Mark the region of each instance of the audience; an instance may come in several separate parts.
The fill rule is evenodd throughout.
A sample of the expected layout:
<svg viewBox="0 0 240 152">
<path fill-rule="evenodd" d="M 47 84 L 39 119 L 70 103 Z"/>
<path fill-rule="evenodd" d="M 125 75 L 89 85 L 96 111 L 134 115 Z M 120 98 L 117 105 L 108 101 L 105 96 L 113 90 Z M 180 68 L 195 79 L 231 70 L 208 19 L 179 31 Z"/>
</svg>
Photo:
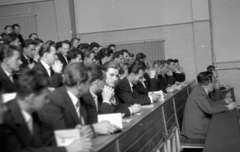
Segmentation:
<svg viewBox="0 0 240 152">
<path fill-rule="evenodd" d="M 121 129 L 107 121 L 98 122 L 98 114 L 121 113 L 123 117 L 134 115 L 142 112 L 142 105 L 148 105 L 160 101 L 161 96 L 153 91 L 162 91 L 165 93 L 174 92 L 177 87 L 181 87 L 186 78 L 183 67 L 179 66 L 179 59 L 157 60 L 147 61 L 147 54 L 140 52 L 135 52 L 136 56 L 130 51 L 123 49 L 117 52 L 115 43 L 105 47 L 103 47 L 96 42 L 89 43 L 80 43 L 80 38 L 73 38 L 69 40 L 60 41 L 56 43 L 50 40 L 44 43 L 36 33 L 31 33 L 25 41 L 20 33 L 20 27 L 17 23 L 12 26 L 8 25 L 4 28 L 4 32 L 0 37 L 0 56 L 0 95 L 3 93 L 17 93 L 16 98 L 3 105 L 1 96 L 0 97 L 0 149 L 7 152 L 14 151 L 57 151 L 70 152 L 91 151 L 93 143 L 91 139 L 99 135 L 108 135 L 116 132 Z M 200 72 L 197 77 L 198 85 L 193 89 L 186 102 L 183 121 L 183 125 L 181 129 L 183 136 L 193 139 L 205 139 L 208 131 L 210 121 L 213 114 L 231 110 L 237 107 L 232 99 L 230 91 L 222 92 L 231 88 L 227 86 L 221 86 L 218 80 L 218 74 L 213 65 L 207 66 L 207 72 Z M 62 147 L 57 147 L 54 138 L 53 131 L 61 129 L 79 129 L 81 138 L 76 140 L 68 146 Z M 4 110 L 6 105 L 8 111 Z"/>
</svg>

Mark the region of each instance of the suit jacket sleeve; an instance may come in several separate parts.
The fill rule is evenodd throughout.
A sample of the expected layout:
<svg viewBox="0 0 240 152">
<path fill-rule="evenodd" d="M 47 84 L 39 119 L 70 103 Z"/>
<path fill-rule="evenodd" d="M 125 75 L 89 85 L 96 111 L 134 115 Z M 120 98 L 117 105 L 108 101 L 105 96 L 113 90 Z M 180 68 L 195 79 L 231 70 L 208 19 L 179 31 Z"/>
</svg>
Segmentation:
<svg viewBox="0 0 240 152">
<path fill-rule="evenodd" d="M 19 140 L 11 129 L 8 129 L 7 126 L 3 126 L 2 124 L 0 131 L 1 137 L 0 139 L 1 143 L 0 149 L 1 147 L 1 151 L 8 152 L 66 152 L 66 149 L 63 147 L 58 147 L 54 146 L 48 147 L 41 147 L 37 148 L 31 147 L 27 147 L 23 146 Z"/>
<path fill-rule="evenodd" d="M 122 113 L 126 114 L 123 116 L 130 116 L 131 114 L 129 109 L 127 108 L 129 107 L 118 106 L 112 105 L 108 103 L 103 102 L 100 107 L 99 112 L 99 113 L 103 114 L 112 113 L 116 113 L 120 112 L 118 113 Z"/>
<path fill-rule="evenodd" d="M 123 83 L 122 84 L 118 84 L 118 87 L 117 85 L 115 92 L 116 90 L 116 94 L 119 99 L 122 103 L 135 104 L 135 103 L 143 105 L 148 104 L 152 103 L 151 102 L 148 96 L 146 95 L 138 95 L 140 94 L 136 93 L 135 97 L 133 96 L 130 88 L 128 88 L 128 86 Z"/>
<path fill-rule="evenodd" d="M 50 85 L 50 87 L 56 88 L 61 86 L 62 84 L 62 76 L 60 74 L 56 73 L 55 72 L 51 78 Z"/>
<path fill-rule="evenodd" d="M 226 111 L 228 111 L 228 108 L 225 106 L 221 104 L 213 104 L 209 97 L 208 96 L 203 94 L 204 93 L 199 93 L 196 99 L 197 100 L 195 100 L 200 109 L 204 111 L 205 113 L 210 114 L 212 115 L 216 113 L 220 113 Z"/>
</svg>

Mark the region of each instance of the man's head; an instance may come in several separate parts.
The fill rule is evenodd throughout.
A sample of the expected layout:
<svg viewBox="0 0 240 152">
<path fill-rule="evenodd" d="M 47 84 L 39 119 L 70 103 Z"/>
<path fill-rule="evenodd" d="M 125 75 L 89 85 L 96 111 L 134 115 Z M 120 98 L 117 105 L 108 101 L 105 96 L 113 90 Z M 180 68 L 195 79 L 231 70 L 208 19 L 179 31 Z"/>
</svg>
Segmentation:
<svg viewBox="0 0 240 152">
<path fill-rule="evenodd" d="M 9 45 L 13 45 L 20 49 L 21 48 L 21 44 L 18 37 L 15 33 L 11 33 L 13 34 L 9 34 L 5 35 L 3 39 L 4 43 L 5 44 Z"/>
<path fill-rule="evenodd" d="M 173 59 L 169 59 L 167 60 L 168 64 L 168 68 L 173 72 L 177 71 L 176 70 L 175 63 Z"/>
<path fill-rule="evenodd" d="M 104 71 L 102 70 L 101 66 L 97 65 L 93 65 L 91 66 L 92 70 L 91 72 L 92 74 L 92 81 L 90 89 L 92 91 L 95 93 L 100 93 L 104 87 L 105 85 L 106 76 Z"/>
<path fill-rule="evenodd" d="M 38 60 L 39 58 L 39 50 L 41 46 L 43 43 L 44 42 L 40 39 L 38 39 L 37 38 L 36 43 L 35 49 L 33 54 L 33 58 Z"/>
<path fill-rule="evenodd" d="M 108 47 L 108 49 L 113 51 L 114 53 L 116 50 L 116 45 L 114 44 L 110 44 Z"/>
<path fill-rule="evenodd" d="M 20 34 L 20 28 L 19 24 L 13 24 L 12 26 L 13 32 L 17 34 L 17 35 Z"/>
<path fill-rule="evenodd" d="M 214 65 L 210 65 L 206 68 L 208 69 L 206 70 L 210 72 L 215 70 L 216 69 Z"/>
<path fill-rule="evenodd" d="M 76 91 L 79 97 L 85 94 L 89 91 L 90 84 L 92 80 L 91 68 L 84 65 L 80 63 L 71 63 L 65 68 L 64 73 L 64 75 L 63 82 L 65 86 L 73 89 Z"/>
<path fill-rule="evenodd" d="M 60 41 L 58 42 L 57 42 L 55 46 L 56 48 L 57 53 L 60 53 L 61 52 L 62 42 Z"/>
<path fill-rule="evenodd" d="M 36 45 L 36 41 L 31 39 L 28 39 L 24 41 L 23 46 L 23 54 L 27 57 L 29 58 L 33 58 L 33 53 L 34 55 Z"/>
<path fill-rule="evenodd" d="M 43 43 L 40 48 L 39 51 L 39 55 L 41 60 L 48 64 L 50 66 L 54 63 L 57 58 L 56 51 L 54 44 L 56 44 L 52 41 L 48 41 L 44 43 Z"/>
<path fill-rule="evenodd" d="M 28 70 L 23 72 L 18 81 L 16 86 L 17 98 L 21 100 L 28 108 L 28 110 L 32 111 L 37 111 L 41 109 L 45 103 L 49 102 L 49 92 L 48 87 L 49 83 L 49 79 L 40 72 L 36 70 Z"/>
<path fill-rule="evenodd" d="M 106 84 L 111 87 L 115 87 L 115 86 L 117 83 L 119 79 L 119 66 L 115 63 L 113 61 L 109 61 L 105 63 L 104 62 L 103 69 L 105 71 L 106 75 Z"/>
<path fill-rule="evenodd" d="M 96 53 L 97 53 L 100 46 L 98 43 L 94 42 L 93 41 L 90 45 L 90 50 L 92 50 Z"/>
<path fill-rule="evenodd" d="M 95 52 L 91 50 L 85 50 L 83 54 L 84 54 L 84 63 L 85 65 L 89 65 L 93 64 L 93 63 L 95 56 Z"/>
<path fill-rule="evenodd" d="M 70 48 L 70 42 L 67 40 L 63 41 L 62 40 L 61 46 L 61 50 L 60 50 L 63 55 L 66 56 L 67 56 L 67 54 Z"/>
<path fill-rule="evenodd" d="M 6 34 L 11 34 L 13 30 L 11 25 L 6 25 L 4 29 Z"/>
<path fill-rule="evenodd" d="M 117 65 L 121 65 L 119 64 L 123 63 L 123 53 L 121 51 L 117 51 L 113 53 L 113 60 Z"/>
<path fill-rule="evenodd" d="M 20 67 L 20 66 L 22 63 L 19 49 L 14 46 L 11 46 L 7 47 L 2 47 L 2 49 L 0 51 L 0 61 L 7 69 L 8 67 L 8 70 L 12 72 L 14 71 L 18 71 Z"/>
<path fill-rule="evenodd" d="M 175 67 L 179 68 L 177 67 L 181 66 L 179 64 L 179 60 L 177 59 L 174 60 Z"/>
<path fill-rule="evenodd" d="M 168 67 L 168 62 L 165 60 L 161 60 L 161 66 L 162 64 L 161 71 L 163 74 L 167 74 L 168 70 L 169 70 Z"/>
<path fill-rule="evenodd" d="M 69 63 L 78 62 L 82 63 L 83 61 L 83 56 L 82 52 L 78 49 L 76 48 L 74 48 L 70 50 L 67 55 L 67 59 L 71 62 Z"/>
<path fill-rule="evenodd" d="M 78 38 L 72 38 L 71 41 L 71 47 L 76 48 L 77 48 L 80 43 L 80 39 Z"/>
<path fill-rule="evenodd" d="M 142 53 L 137 53 L 136 58 L 136 60 L 145 61 L 146 57 L 146 55 Z"/>
<path fill-rule="evenodd" d="M 123 62 L 129 62 L 129 54 L 128 50 L 124 49 L 121 50 L 121 51 L 123 55 Z"/>
<path fill-rule="evenodd" d="M 29 36 L 29 39 L 36 40 L 38 37 L 39 36 L 35 33 L 31 33 Z"/>
<path fill-rule="evenodd" d="M 197 79 L 198 83 L 201 85 L 209 92 L 213 90 L 213 81 L 212 77 L 213 79 L 212 73 L 208 72 L 202 72 L 198 74 Z"/>
<path fill-rule="evenodd" d="M 109 48 L 103 48 L 99 50 L 98 54 L 97 54 L 100 59 L 101 59 L 103 65 L 105 62 L 111 61 L 113 56 L 113 52 L 110 50 L 107 49 Z"/>
<path fill-rule="evenodd" d="M 143 79 L 144 73 L 145 69 L 146 71 L 146 67 L 145 63 L 144 65 L 142 61 L 134 61 L 130 66 L 128 70 L 128 76 L 127 76 L 129 81 L 131 82 L 129 83 L 136 84 L 142 79 Z M 145 68 L 144 66 L 145 64 Z"/>
</svg>

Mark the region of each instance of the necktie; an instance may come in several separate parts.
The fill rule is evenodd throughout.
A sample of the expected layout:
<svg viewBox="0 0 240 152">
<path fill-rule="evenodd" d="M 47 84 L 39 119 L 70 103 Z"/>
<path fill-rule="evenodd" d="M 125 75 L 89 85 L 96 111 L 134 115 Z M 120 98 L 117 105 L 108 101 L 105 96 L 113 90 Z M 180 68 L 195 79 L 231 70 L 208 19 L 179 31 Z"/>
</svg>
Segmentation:
<svg viewBox="0 0 240 152">
<path fill-rule="evenodd" d="M 52 68 L 50 66 L 48 72 L 49 73 L 49 77 L 53 76 L 52 75 Z"/>
<path fill-rule="evenodd" d="M 141 82 L 144 87 L 145 89 L 146 87 L 146 86 L 144 82 Z"/>
<path fill-rule="evenodd" d="M 97 113 L 98 111 L 98 101 L 97 96 L 93 96 L 93 97 L 96 107 Z"/>
<path fill-rule="evenodd" d="M 9 78 L 12 82 L 14 82 L 13 77 L 12 73 L 11 75 L 10 73 Z"/>
<path fill-rule="evenodd" d="M 76 104 L 76 112 L 80 120 L 82 125 L 84 125 L 84 120 L 82 116 L 81 117 L 80 106 L 80 102 L 79 100 Z"/>
</svg>

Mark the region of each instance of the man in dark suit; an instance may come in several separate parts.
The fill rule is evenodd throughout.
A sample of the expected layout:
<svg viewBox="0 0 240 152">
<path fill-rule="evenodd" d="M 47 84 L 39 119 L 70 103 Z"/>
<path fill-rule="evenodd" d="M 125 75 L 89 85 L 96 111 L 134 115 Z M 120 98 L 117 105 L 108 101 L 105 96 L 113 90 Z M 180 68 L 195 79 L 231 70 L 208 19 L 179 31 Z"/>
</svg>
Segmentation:
<svg viewBox="0 0 240 152">
<path fill-rule="evenodd" d="M 11 93 L 16 91 L 16 88 L 17 74 L 13 74 L 18 71 L 19 71 L 20 67 L 20 66 L 22 63 L 21 59 L 20 58 L 20 52 L 17 48 L 13 46 L 8 46 L 10 47 L 3 47 L 0 52 L 0 59 L 1 63 L 0 70 L 0 85 L 2 85 L 3 89 L 3 93 Z"/>
<path fill-rule="evenodd" d="M 95 121 L 97 120 L 97 114 L 100 113 L 102 114 L 119 112 L 124 114 L 124 116 L 128 116 L 135 113 L 140 111 L 141 110 L 141 106 L 136 104 L 134 105 L 126 104 L 122 104 L 117 101 L 116 102 L 116 97 L 114 95 L 114 87 L 110 86 L 111 84 L 108 85 L 105 81 L 109 82 L 111 78 L 110 78 L 109 74 L 113 75 L 115 74 L 117 78 L 118 72 L 118 67 L 115 63 L 111 62 L 105 62 L 107 63 L 103 66 L 108 67 L 105 74 L 99 66 L 92 66 L 92 82 L 88 93 L 83 96 L 83 98 L 86 103 L 88 108 L 88 112 L 93 114 Z M 117 83 L 117 79 L 116 77 L 116 81 Z"/>
<path fill-rule="evenodd" d="M 53 133 L 51 128 L 44 128 L 44 122 L 39 116 L 36 112 L 49 100 L 49 92 L 47 88 L 48 84 L 48 79 L 43 75 L 37 71 L 33 70 L 28 70 L 23 73 L 18 82 L 18 86 L 16 91 L 17 93 L 16 99 L 9 101 L 6 105 L 8 110 L 4 115 L 4 123 L 0 127 L 0 131 L 1 151 L 8 152 L 30 151 L 35 152 L 57 152 L 55 151 L 63 152 L 67 151 L 69 152 L 85 150 L 90 151 L 92 145 L 90 139 L 85 139 L 77 140 L 68 146 L 64 147 L 49 146 L 52 142 L 53 138 L 48 139 L 43 137 L 43 133 L 49 132 Z"/>
<path fill-rule="evenodd" d="M 178 68 L 176 68 L 175 64 L 175 60 L 171 59 L 168 59 L 167 62 L 168 62 L 168 66 L 169 70 L 171 70 L 173 74 L 174 79 L 175 77 L 175 82 L 184 82 L 185 80 L 185 73 L 184 72 L 180 72 Z"/>
<path fill-rule="evenodd" d="M 120 102 L 124 103 L 133 104 L 137 103 L 141 105 L 150 104 L 154 102 L 154 101 L 158 101 L 160 97 L 154 94 L 144 95 L 140 95 L 134 87 L 139 81 L 139 80 L 143 78 L 144 72 L 144 68 L 143 68 L 141 63 L 138 63 L 141 61 L 134 61 L 132 65 L 129 67 L 128 71 L 128 75 L 118 83 L 115 90 L 116 94 L 119 99 Z"/>
<path fill-rule="evenodd" d="M 40 71 L 47 77 L 49 78 L 50 82 L 50 83 L 49 87 L 56 88 L 61 86 L 62 84 L 62 75 L 61 77 L 62 71 L 62 63 L 61 65 L 60 61 L 56 60 L 56 50 L 54 46 L 54 42 L 52 41 L 48 41 L 43 44 L 42 45 L 39 50 L 40 60 L 34 67 L 33 69 Z"/>
<path fill-rule="evenodd" d="M 27 69 L 25 68 L 29 69 L 33 68 L 34 65 L 33 60 L 33 54 L 35 50 L 36 42 L 36 41 L 29 39 L 28 39 L 24 41 L 23 44 L 23 52 L 21 58 L 23 64 L 21 66 L 22 70 Z"/>
<path fill-rule="evenodd" d="M 207 133 L 210 125 L 211 117 L 214 114 L 224 112 L 229 110 L 233 110 L 236 106 L 236 104 L 226 99 L 214 102 L 212 102 L 208 96 L 208 93 L 213 90 L 213 86 L 212 77 L 206 72 L 202 72 L 197 76 L 198 84 L 191 93 L 187 100 L 185 107 L 183 122 L 181 133 L 188 138 L 195 139 L 204 139 L 207 137 Z"/>
<path fill-rule="evenodd" d="M 70 43 L 68 40 L 64 40 L 66 41 L 62 41 L 61 44 L 60 52 L 57 54 L 58 58 L 61 62 L 63 65 L 63 70 L 64 70 L 66 66 L 69 62 L 67 58 L 67 53 L 69 52 L 71 44 Z"/>
<path fill-rule="evenodd" d="M 93 119 L 88 119 L 92 113 L 87 113 L 86 109 L 85 104 L 82 99 L 82 96 L 88 92 L 91 80 L 92 80 L 91 69 L 85 66 L 80 63 L 70 63 L 66 68 L 64 74 L 64 78 L 63 80 L 64 86 L 57 89 L 50 94 L 50 102 L 44 106 L 41 112 L 40 112 L 46 121 L 48 125 L 55 129 L 63 129 L 78 128 L 79 124 L 81 127 L 79 128 L 90 130 L 88 135 L 92 137 L 94 132 L 101 134 L 105 134 L 112 133 L 118 129 L 113 125 L 108 122 L 104 122 L 96 123 L 89 121 Z"/>
</svg>

